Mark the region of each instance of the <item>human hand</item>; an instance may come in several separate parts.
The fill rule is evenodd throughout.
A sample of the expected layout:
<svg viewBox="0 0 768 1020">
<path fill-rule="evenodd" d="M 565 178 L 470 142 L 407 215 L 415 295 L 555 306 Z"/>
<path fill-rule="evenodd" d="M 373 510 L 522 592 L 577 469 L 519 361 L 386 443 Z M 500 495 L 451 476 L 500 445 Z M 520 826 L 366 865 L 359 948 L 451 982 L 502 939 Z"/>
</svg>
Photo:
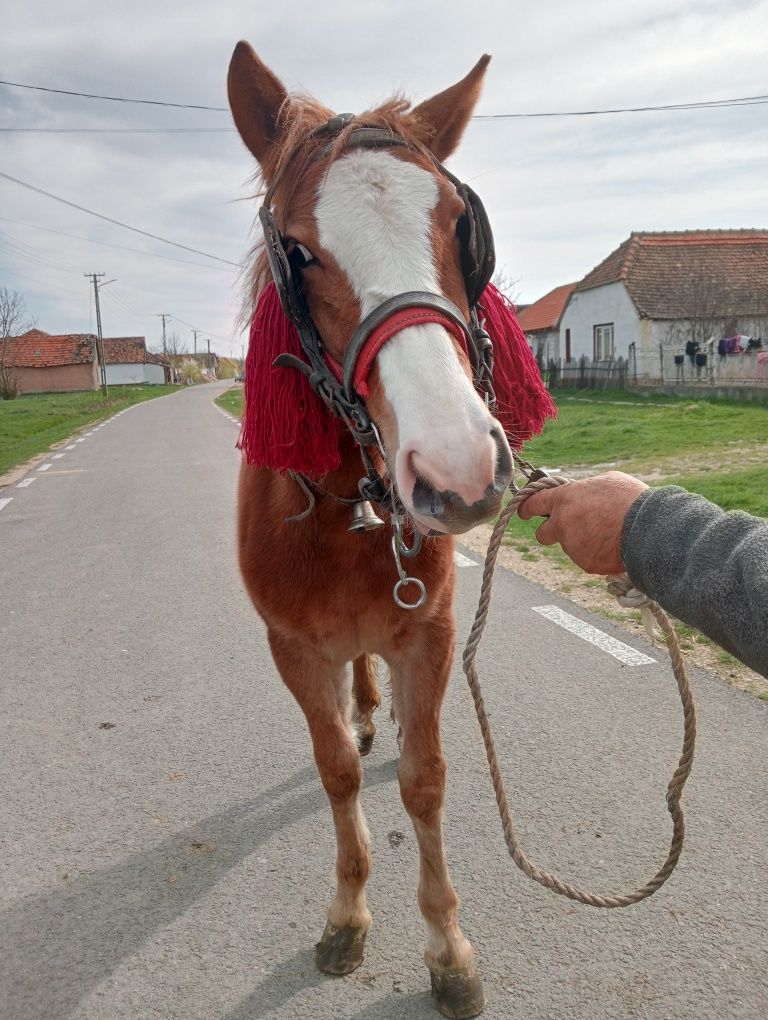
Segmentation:
<svg viewBox="0 0 768 1020">
<path fill-rule="evenodd" d="M 616 471 L 577 481 L 536 493 L 523 502 L 517 512 L 523 521 L 538 516 L 549 517 L 536 531 L 537 541 L 543 545 L 553 545 L 559 543 L 568 556 L 586 572 L 606 575 L 624 572 L 620 549 L 622 529 L 625 517 L 631 506 L 649 486 L 632 476 Z"/>
</svg>

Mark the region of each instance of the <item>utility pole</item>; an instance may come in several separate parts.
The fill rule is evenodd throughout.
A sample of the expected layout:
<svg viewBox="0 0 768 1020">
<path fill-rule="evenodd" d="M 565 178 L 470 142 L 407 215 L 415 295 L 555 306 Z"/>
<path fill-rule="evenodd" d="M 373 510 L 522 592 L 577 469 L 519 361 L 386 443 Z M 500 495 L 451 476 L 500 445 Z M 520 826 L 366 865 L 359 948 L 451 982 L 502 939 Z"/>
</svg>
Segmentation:
<svg viewBox="0 0 768 1020">
<path fill-rule="evenodd" d="M 166 338 L 166 319 L 170 319 L 171 315 L 167 313 L 157 313 L 157 317 L 161 317 L 162 321 L 162 336 L 163 352 L 164 356 L 167 355 Z"/>
<path fill-rule="evenodd" d="M 212 366 L 210 346 L 211 340 L 207 338 L 208 358 L 208 365 L 209 375 L 212 375 Z"/>
<path fill-rule="evenodd" d="M 102 393 L 105 399 L 108 397 L 108 388 L 106 378 L 106 366 L 104 358 L 102 328 L 100 309 L 99 294 L 100 288 L 107 285 L 107 283 L 116 282 L 113 280 L 103 284 L 98 283 L 99 278 L 104 277 L 105 273 L 84 273 L 84 276 L 91 279 L 93 283 L 97 326 L 97 339 L 96 348 L 99 367 Z"/>
<path fill-rule="evenodd" d="M 197 351 L 197 336 L 200 331 L 196 329 L 192 329 L 193 335 L 193 352 L 196 357 Z"/>
</svg>

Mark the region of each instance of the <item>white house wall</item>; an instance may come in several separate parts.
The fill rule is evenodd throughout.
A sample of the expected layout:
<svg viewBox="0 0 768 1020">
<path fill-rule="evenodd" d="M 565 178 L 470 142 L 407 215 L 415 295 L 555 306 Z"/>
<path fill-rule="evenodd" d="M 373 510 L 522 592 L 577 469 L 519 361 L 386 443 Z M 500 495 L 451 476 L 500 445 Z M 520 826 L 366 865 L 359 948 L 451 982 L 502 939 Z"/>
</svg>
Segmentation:
<svg viewBox="0 0 768 1020">
<path fill-rule="evenodd" d="M 129 385 L 142 384 L 146 381 L 144 371 L 146 366 L 142 363 L 126 363 L 124 364 L 107 364 L 106 369 L 106 380 L 108 385 Z"/>
<path fill-rule="evenodd" d="M 542 360 L 545 364 L 551 359 L 557 360 L 560 358 L 559 339 L 559 335 L 557 330 L 550 330 L 546 331 L 538 331 L 527 334 L 527 339 L 534 355 L 538 359 Z"/>
<path fill-rule="evenodd" d="M 165 381 L 164 369 L 162 365 L 148 363 L 143 366 L 146 374 L 146 381 L 150 384 L 154 385 L 159 384 L 163 384 Z"/>
<path fill-rule="evenodd" d="M 108 364 L 106 367 L 107 385 L 120 385 L 163 384 L 165 380 L 163 366 L 150 363 L 126 363 L 122 364 Z"/>
<path fill-rule="evenodd" d="M 635 342 L 639 349 L 643 340 L 640 319 L 623 283 L 615 282 L 584 291 L 573 293 L 567 305 L 560 323 L 560 350 L 564 357 L 566 349 L 566 330 L 570 328 L 570 347 L 572 359 L 577 360 L 583 356 L 592 359 L 594 350 L 593 339 L 595 326 L 612 323 L 614 327 L 614 356 L 627 358 L 630 343 Z"/>
</svg>

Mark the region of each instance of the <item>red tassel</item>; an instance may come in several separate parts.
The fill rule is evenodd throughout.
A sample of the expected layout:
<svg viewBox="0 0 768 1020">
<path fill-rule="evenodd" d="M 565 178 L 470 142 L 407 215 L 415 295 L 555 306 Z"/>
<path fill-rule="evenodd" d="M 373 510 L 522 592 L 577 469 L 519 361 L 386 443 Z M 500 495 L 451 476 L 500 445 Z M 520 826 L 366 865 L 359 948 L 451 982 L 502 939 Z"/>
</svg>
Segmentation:
<svg viewBox="0 0 768 1020">
<path fill-rule="evenodd" d="M 494 360 L 493 382 L 497 400 L 497 416 L 511 444 L 516 448 L 541 431 L 547 418 L 557 418 L 557 409 L 543 383 L 535 360 L 515 315 L 514 307 L 494 285 L 488 284 L 479 301 L 479 312 L 486 330 L 493 342 Z"/>
<path fill-rule="evenodd" d="M 274 282 L 270 282 L 261 294 L 252 320 L 245 375 L 245 408 L 238 444 L 248 464 L 282 473 L 292 470 L 316 479 L 341 465 L 339 446 L 341 423 L 328 410 L 300 372 L 290 368 L 273 367 L 274 360 L 281 352 L 303 357 L 298 331 L 284 313 Z"/>
<path fill-rule="evenodd" d="M 288 353 L 303 357 L 298 332 L 283 311 L 275 285 L 270 283 L 260 296 L 252 322 L 245 377 L 245 409 L 238 444 L 248 464 L 281 473 L 292 470 L 317 479 L 340 466 L 339 442 L 342 428 L 340 421 L 331 414 L 300 372 L 287 368 L 275 368 L 272 363 L 279 354 Z M 511 443 L 517 447 L 541 430 L 547 418 L 556 418 L 556 408 L 543 384 L 535 361 L 510 303 L 492 284 L 482 294 L 480 311 L 494 346 L 494 386 L 497 397 L 497 415 Z"/>
</svg>

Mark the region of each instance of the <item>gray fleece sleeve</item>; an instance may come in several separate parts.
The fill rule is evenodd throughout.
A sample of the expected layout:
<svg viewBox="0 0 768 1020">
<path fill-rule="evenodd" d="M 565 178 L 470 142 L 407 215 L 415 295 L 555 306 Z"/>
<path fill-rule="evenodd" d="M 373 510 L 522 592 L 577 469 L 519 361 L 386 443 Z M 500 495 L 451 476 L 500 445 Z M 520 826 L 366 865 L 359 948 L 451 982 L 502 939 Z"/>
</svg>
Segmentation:
<svg viewBox="0 0 768 1020">
<path fill-rule="evenodd" d="M 631 506 L 623 525 L 621 550 L 623 562 L 634 584 L 676 617 L 699 629 L 750 667 L 768 678 L 768 522 L 741 511 L 725 512 L 702 497 L 676 487 L 650 488 Z"/>
</svg>

